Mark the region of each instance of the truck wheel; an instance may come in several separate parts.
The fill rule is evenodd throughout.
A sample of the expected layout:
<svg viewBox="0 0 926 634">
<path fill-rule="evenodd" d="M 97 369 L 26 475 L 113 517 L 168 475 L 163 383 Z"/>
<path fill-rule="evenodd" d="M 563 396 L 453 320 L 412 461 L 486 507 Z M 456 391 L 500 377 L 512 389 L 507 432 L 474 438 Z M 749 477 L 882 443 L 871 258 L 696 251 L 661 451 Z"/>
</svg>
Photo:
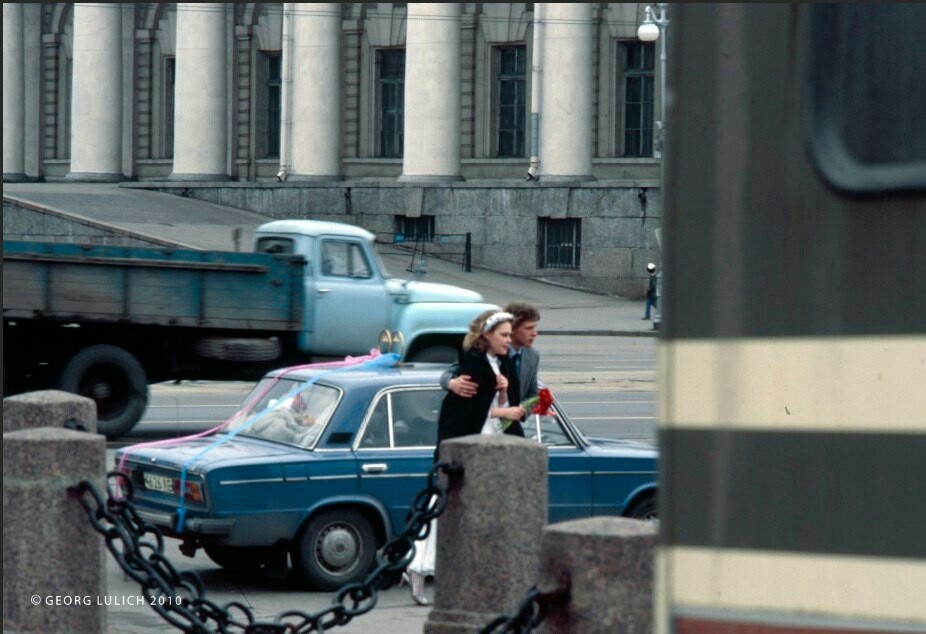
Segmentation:
<svg viewBox="0 0 926 634">
<path fill-rule="evenodd" d="M 115 439 L 127 432 L 137 423 L 146 408 L 148 397 L 148 385 L 144 369 L 134 356 L 122 348 L 110 345 L 102 344 L 88 347 L 78 353 L 66 363 L 58 381 L 58 387 L 62 390 L 81 395 L 94 400 L 97 408 L 98 433 L 104 434 L 108 439 Z"/>
<path fill-rule="evenodd" d="M 408 361 L 423 363 L 429 362 L 440 363 L 451 363 L 458 360 L 459 355 L 459 351 L 449 346 L 439 345 L 427 347 L 417 351 Z"/>
<path fill-rule="evenodd" d="M 277 359 L 281 353 L 281 345 L 279 340 L 275 338 L 245 338 L 207 337 L 196 341 L 195 346 L 196 353 L 205 358 L 227 361 L 237 361 L 248 362 L 271 361 Z"/>
<path fill-rule="evenodd" d="M 312 585 L 322 591 L 336 590 L 346 584 L 361 579 L 370 567 L 375 557 L 376 543 L 373 528 L 368 520 L 357 510 L 341 508 L 322 511 L 310 520 L 294 543 L 292 558 L 295 569 Z"/>
</svg>

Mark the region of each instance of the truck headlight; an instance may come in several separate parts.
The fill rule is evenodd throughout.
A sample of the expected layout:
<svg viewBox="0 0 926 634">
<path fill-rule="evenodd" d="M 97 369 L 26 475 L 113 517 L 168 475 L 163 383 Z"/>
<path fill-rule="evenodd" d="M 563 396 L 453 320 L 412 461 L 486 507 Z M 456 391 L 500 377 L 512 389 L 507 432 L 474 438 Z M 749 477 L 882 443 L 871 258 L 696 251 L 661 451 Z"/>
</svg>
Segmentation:
<svg viewBox="0 0 926 634">
<path fill-rule="evenodd" d="M 384 354 L 389 353 L 392 349 L 393 341 L 392 337 L 392 333 L 388 330 L 384 330 L 379 334 L 378 343 L 378 348 L 380 353 Z"/>
<path fill-rule="evenodd" d="M 391 352 L 401 355 L 404 350 L 405 344 L 405 339 L 403 334 L 399 331 L 394 331 L 384 330 L 379 334 L 378 343 L 378 348 L 381 353 L 385 354 Z"/>
</svg>

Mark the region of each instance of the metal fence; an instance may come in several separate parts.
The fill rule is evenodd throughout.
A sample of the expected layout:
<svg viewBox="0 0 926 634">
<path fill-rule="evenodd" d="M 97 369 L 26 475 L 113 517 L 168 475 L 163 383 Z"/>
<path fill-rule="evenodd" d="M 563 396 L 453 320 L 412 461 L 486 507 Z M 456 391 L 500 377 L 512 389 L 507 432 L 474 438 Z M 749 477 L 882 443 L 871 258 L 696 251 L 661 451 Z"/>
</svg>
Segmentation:
<svg viewBox="0 0 926 634">
<path fill-rule="evenodd" d="M 376 232 L 377 242 L 392 245 L 410 253 L 410 262 L 406 270 L 413 273 L 426 272 L 426 256 L 432 256 L 441 258 L 460 259 L 462 272 L 471 272 L 472 262 L 472 236 L 471 232 L 461 233 L 435 233 L 431 232 L 411 234 L 399 232 Z"/>
</svg>

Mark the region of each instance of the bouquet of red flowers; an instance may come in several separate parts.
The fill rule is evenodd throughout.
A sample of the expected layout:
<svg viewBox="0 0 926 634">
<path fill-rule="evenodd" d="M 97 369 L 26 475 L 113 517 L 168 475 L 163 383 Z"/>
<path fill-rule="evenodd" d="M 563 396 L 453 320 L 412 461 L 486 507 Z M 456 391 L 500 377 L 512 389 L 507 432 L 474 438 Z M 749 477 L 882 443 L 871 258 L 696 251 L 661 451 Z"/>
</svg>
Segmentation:
<svg viewBox="0 0 926 634">
<path fill-rule="evenodd" d="M 538 395 L 527 399 L 520 404 L 529 414 L 548 415 L 553 402 L 552 394 L 548 388 L 539 388 Z M 514 421 L 509 419 L 501 418 L 501 431 L 505 431 Z"/>
</svg>

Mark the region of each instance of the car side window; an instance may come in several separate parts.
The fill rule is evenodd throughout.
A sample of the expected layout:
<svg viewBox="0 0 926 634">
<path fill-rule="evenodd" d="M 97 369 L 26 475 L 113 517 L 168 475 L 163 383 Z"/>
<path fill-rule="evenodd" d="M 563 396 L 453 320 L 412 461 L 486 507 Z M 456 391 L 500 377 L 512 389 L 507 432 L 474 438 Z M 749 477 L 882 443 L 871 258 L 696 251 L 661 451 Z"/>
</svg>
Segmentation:
<svg viewBox="0 0 926 634">
<path fill-rule="evenodd" d="M 392 423 L 394 443 L 394 447 L 432 447 L 436 446 L 438 416 L 443 397 L 442 390 L 436 389 L 400 390 L 391 393 L 392 405 Z"/>
<path fill-rule="evenodd" d="M 359 444 L 360 448 L 390 448 L 388 412 L 388 395 L 385 395 L 379 399 L 370 415 L 362 438 Z"/>
<path fill-rule="evenodd" d="M 397 388 L 381 396 L 370 411 L 363 433 L 358 445 L 359 449 L 417 448 L 433 448 L 436 444 L 439 412 L 445 393 L 437 386 L 425 388 Z"/>
<path fill-rule="evenodd" d="M 528 439 L 538 440 L 547 447 L 574 447 L 574 442 L 565 430 L 557 412 L 554 408 L 549 415 L 541 416 L 531 415 L 521 424 Z"/>
</svg>

